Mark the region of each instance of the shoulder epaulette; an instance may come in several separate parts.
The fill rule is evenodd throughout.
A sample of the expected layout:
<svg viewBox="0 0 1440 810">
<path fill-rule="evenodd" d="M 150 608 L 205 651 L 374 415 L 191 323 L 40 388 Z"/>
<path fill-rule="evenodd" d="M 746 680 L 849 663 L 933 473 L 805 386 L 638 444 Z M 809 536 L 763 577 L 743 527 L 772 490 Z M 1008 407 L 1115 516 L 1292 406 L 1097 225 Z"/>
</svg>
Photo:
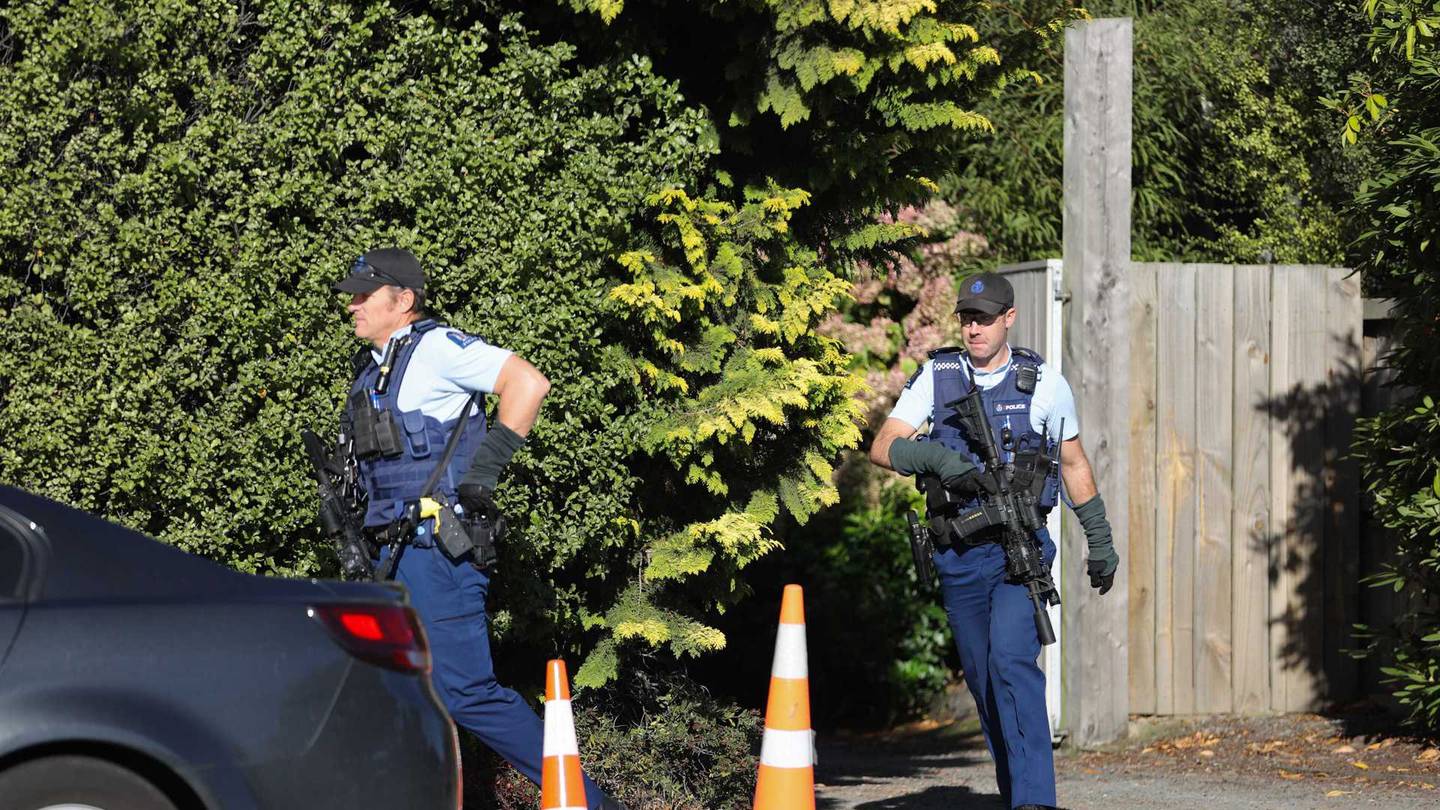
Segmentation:
<svg viewBox="0 0 1440 810">
<path fill-rule="evenodd" d="M 966 354 L 966 350 L 962 347 L 954 346 L 947 346 L 934 349 L 928 352 L 927 356 L 932 359 L 941 354 L 952 353 Z"/>
<path fill-rule="evenodd" d="M 1036 352 L 1030 349 L 1023 347 L 1011 347 L 1012 356 L 1022 361 L 1036 365 L 1043 365 L 1045 360 Z"/>
<path fill-rule="evenodd" d="M 421 335 L 433 329 L 440 327 L 444 325 L 432 319 L 427 318 L 412 323 L 412 329 L 416 335 Z"/>
</svg>

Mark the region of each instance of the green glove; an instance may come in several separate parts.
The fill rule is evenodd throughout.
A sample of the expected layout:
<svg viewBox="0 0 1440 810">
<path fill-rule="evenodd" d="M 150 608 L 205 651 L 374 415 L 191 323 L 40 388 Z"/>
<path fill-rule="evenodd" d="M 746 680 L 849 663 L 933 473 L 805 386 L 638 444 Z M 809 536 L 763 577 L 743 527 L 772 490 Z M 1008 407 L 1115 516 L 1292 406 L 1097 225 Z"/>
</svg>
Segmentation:
<svg viewBox="0 0 1440 810">
<path fill-rule="evenodd" d="M 1102 498 L 1098 495 L 1072 509 L 1079 521 L 1086 536 L 1089 554 L 1087 569 L 1092 585 L 1102 595 L 1108 592 L 1112 586 L 1119 563 L 1119 556 L 1114 547 L 1111 528 L 1106 517 L 1105 508 Z"/>
<path fill-rule="evenodd" d="M 891 467 L 902 474 L 932 474 L 947 482 L 973 472 L 977 469 L 971 459 L 936 442 L 898 438 L 890 445 L 889 456 Z"/>
</svg>

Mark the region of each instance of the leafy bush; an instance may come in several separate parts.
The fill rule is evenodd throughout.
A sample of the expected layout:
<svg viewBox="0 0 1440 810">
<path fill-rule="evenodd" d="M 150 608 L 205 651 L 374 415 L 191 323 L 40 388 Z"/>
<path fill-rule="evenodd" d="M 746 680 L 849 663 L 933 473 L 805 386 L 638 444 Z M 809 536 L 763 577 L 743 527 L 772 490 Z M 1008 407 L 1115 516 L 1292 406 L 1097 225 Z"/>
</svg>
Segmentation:
<svg viewBox="0 0 1440 810">
<path fill-rule="evenodd" d="M 0 251 L 4 344 L 0 354 L 0 477 L 112 517 L 243 570 L 292 574 L 320 573 L 330 563 L 315 530 L 314 505 L 296 435 L 302 426 L 334 426 L 353 346 L 338 299 L 328 288 L 356 254 L 377 244 L 400 243 L 422 255 L 434 279 L 433 303 L 443 318 L 524 353 L 558 383 L 545 414 L 500 492 L 520 537 L 506 549 L 501 568 L 538 572 L 538 577 L 501 577 L 496 626 L 544 646 L 554 624 L 574 628 L 585 605 L 608 606 L 636 570 L 634 435 L 643 429 L 642 392 L 618 366 L 609 257 L 630 245 L 659 187 L 693 184 L 709 154 L 698 146 L 704 119 L 641 59 L 585 68 L 566 44 L 541 45 L 513 18 L 456 31 L 381 3 L 360 6 L 308 4 L 264 7 L 257 16 L 227 2 L 137 7 L 123 15 L 92 5 L 12 7 L 4 12 L 10 48 L 0 82 Z"/>
<path fill-rule="evenodd" d="M 751 806 L 763 721 L 758 711 L 742 709 L 709 693 L 672 664 L 651 658 L 622 680 L 577 694 L 573 703 L 582 766 L 590 777 L 633 810 L 737 810 Z M 489 750 L 473 742 L 463 744 L 465 771 L 465 806 L 471 810 L 529 810 L 539 803 L 539 789 Z"/>
<path fill-rule="evenodd" d="M 1391 628 L 1383 628 L 1369 651 L 1389 661 L 1381 670 L 1390 677 L 1396 699 L 1411 712 L 1410 720 L 1432 731 L 1440 731 L 1440 410 L 1440 357 L 1435 350 L 1440 317 L 1440 104 L 1440 6 L 1417 0 L 1368 0 L 1364 7 L 1372 27 L 1366 42 L 1374 55 L 1375 69 L 1355 77 L 1349 91 L 1331 103 L 1341 114 L 1341 132 L 1346 141 L 1366 144 L 1376 155 L 1377 171 L 1361 185 L 1351 210 L 1365 228 L 1354 246 L 1372 293 L 1395 299 L 1395 347 L 1386 362 L 1395 372 L 1395 384 L 1408 393 L 1391 410 L 1362 423 L 1357 442 L 1375 517 L 1398 537 L 1398 557 L 1372 583 L 1406 594 L 1405 609 Z"/>
<path fill-rule="evenodd" d="M 633 808 L 693 808 L 697 810 L 738 810 L 751 806 L 763 725 L 759 711 L 743 709 L 717 698 L 695 684 L 685 672 L 658 666 L 641 668 L 635 677 L 584 694 L 584 709 L 576 718 L 585 768 L 599 783 L 618 786 L 617 797 Z"/>
</svg>

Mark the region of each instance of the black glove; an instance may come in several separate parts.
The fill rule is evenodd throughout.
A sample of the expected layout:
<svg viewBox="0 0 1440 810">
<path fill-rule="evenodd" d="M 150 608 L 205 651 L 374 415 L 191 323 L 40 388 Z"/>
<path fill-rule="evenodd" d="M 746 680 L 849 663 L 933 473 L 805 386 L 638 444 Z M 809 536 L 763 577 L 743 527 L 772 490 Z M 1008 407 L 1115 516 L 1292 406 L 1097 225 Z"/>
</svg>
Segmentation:
<svg viewBox="0 0 1440 810">
<path fill-rule="evenodd" d="M 525 438 L 516 433 L 497 419 L 487 432 L 474 456 L 469 469 L 462 479 L 461 487 L 476 486 L 493 491 L 497 485 L 499 474 L 514 454 L 525 442 Z"/>
<path fill-rule="evenodd" d="M 944 479 L 941 484 L 949 491 L 962 499 L 980 498 L 984 496 L 997 494 L 995 484 L 990 476 L 982 475 L 977 468 L 973 467 L 961 474 Z"/>
<path fill-rule="evenodd" d="M 1098 589 L 1100 595 L 1106 594 L 1113 586 L 1116 570 L 1118 566 L 1118 554 L 1112 562 L 1092 558 L 1087 563 L 1087 572 L 1090 577 L 1091 587 Z"/>
<path fill-rule="evenodd" d="M 483 569 L 491 566 L 497 561 L 497 548 L 505 535 L 506 522 L 493 499 L 491 489 L 471 482 L 461 484 L 457 489 L 458 500 L 464 512 L 462 523 L 468 533 L 472 546 L 472 563 Z"/>
<path fill-rule="evenodd" d="M 1087 569 L 1092 587 L 1098 589 L 1102 596 L 1112 588 L 1120 557 L 1114 548 L 1111 528 L 1106 517 L 1103 499 L 1098 495 L 1073 509 L 1085 533 L 1089 554 Z"/>
<path fill-rule="evenodd" d="M 493 499 L 492 489 L 470 481 L 468 479 L 461 482 L 457 489 L 458 499 L 466 515 L 493 517 L 499 511 Z"/>
<path fill-rule="evenodd" d="M 930 473 L 935 475 L 948 485 L 949 480 L 960 478 L 977 470 L 976 466 L 969 457 L 935 442 L 896 438 L 888 450 L 891 467 L 902 474 Z"/>
</svg>

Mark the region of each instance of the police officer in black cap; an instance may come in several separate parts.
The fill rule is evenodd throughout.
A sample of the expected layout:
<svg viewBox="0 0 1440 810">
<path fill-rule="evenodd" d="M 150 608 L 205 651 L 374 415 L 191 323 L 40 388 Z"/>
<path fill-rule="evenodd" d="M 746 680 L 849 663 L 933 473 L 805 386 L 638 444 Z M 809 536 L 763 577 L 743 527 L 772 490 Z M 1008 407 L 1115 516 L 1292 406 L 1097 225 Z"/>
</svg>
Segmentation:
<svg viewBox="0 0 1440 810">
<path fill-rule="evenodd" d="M 1016 471 L 1033 470 L 1038 459 L 1059 450 L 1059 467 L 1025 482 L 1043 514 L 1058 504 L 1061 479 L 1087 539 L 1089 583 L 1103 595 L 1112 587 L 1119 562 L 1104 507 L 1080 439 L 1072 390 L 1060 373 L 1033 351 L 1008 344 L 1008 333 L 1017 318 L 1012 285 L 1001 274 L 987 273 L 965 280 L 956 308 L 965 345 L 937 349 L 910 380 L 872 443 L 870 457 L 874 464 L 903 473 L 933 476 L 952 495 L 945 498 L 959 511 L 976 509 L 987 493 L 977 473 L 983 468 L 980 443 L 950 404 L 972 392 L 972 372 L 997 447 L 1002 451 L 1012 487 L 1020 487 Z M 1056 805 L 1051 739 L 1045 699 L 1045 674 L 1036 663 L 1041 647 L 1028 589 L 1007 579 L 1005 554 L 996 527 L 960 538 L 949 528 L 935 542 L 934 566 L 939 575 L 942 598 L 989 749 L 995 762 L 998 787 L 1007 806 L 1032 810 Z M 1032 539 L 1048 569 L 1055 556 L 1055 544 L 1042 527 Z M 919 429 L 928 424 L 928 434 L 918 435 Z"/>
<path fill-rule="evenodd" d="M 527 360 L 474 336 L 436 322 L 425 314 L 425 277 L 417 257 L 402 248 L 382 248 L 362 255 L 334 290 L 351 295 L 348 307 L 356 336 L 369 345 L 356 356 L 356 370 L 342 423 L 351 437 L 362 482 L 368 496 L 365 529 L 387 546 L 379 561 L 384 571 L 394 547 L 394 577 L 407 586 L 432 648 L 434 684 L 455 723 L 473 733 L 535 783 L 541 781 L 543 722 L 516 692 L 497 683 L 492 662 L 486 606 L 493 557 L 483 545 L 499 522 L 491 496 L 503 467 L 526 440 L 551 383 Z M 445 532 L 457 524 L 473 526 L 480 515 L 489 531 L 475 550 L 457 555 Z M 590 808 L 621 808 L 586 777 L 587 800 Z M 495 421 L 488 425 L 481 397 L 492 392 L 499 398 Z M 448 441 L 457 430 L 459 445 L 444 469 L 437 471 Z M 421 500 L 434 474 L 433 498 Z"/>
</svg>

